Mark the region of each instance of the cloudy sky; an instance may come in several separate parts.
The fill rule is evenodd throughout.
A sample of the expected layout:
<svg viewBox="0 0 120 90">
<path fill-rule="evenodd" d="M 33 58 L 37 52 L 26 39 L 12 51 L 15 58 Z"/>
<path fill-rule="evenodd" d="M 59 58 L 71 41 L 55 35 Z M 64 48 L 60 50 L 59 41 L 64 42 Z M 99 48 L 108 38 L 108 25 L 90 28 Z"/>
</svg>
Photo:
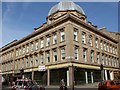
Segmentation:
<svg viewBox="0 0 120 90">
<path fill-rule="evenodd" d="M 46 18 L 51 7 L 58 3 L 59 2 L 13 2 L 8 2 L 6 1 L 6 2 L 2 2 L 2 38 L 2 45 L 0 46 L 3 46 L 7 44 L 16 39 L 18 40 L 28 35 L 33 32 L 33 28 L 41 26 L 41 25 L 46 22 Z M 118 2 L 74 2 L 79 5 L 83 8 L 83 9 L 87 17 L 87 21 L 91 21 L 93 24 L 98 26 L 98 28 L 106 27 L 108 31 L 117 32 L 118 32 Z"/>
</svg>

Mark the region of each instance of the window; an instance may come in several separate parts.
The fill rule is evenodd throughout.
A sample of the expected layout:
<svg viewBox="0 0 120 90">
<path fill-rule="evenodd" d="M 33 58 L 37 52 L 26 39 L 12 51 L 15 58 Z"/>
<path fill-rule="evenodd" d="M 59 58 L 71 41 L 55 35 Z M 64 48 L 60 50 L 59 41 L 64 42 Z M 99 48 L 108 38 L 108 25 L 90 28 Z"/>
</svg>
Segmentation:
<svg viewBox="0 0 120 90">
<path fill-rule="evenodd" d="M 53 50 L 53 57 L 54 61 L 57 61 L 57 51 L 55 50 Z"/>
<path fill-rule="evenodd" d="M 60 37 L 61 41 L 60 39 L 61 42 L 65 40 L 65 35 L 64 31 L 61 31 L 60 33 L 61 39 Z"/>
<path fill-rule="evenodd" d="M 18 49 L 16 49 L 16 56 L 18 56 Z M 5 58 L 6 60 L 6 57 Z"/>
<path fill-rule="evenodd" d="M 117 55 L 118 55 L 117 48 L 117 46 L 115 50 L 116 54 Z"/>
<path fill-rule="evenodd" d="M 24 68 L 24 57 L 22 60 L 22 68 Z"/>
<path fill-rule="evenodd" d="M 89 35 L 89 37 L 88 42 L 91 47 L 92 45 L 92 35 Z"/>
<path fill-rule="evenodd" d="M 104 54 L 102 54 L 102 63 L 104 66 Z"/>
<path fill-rule="evenodd" d="M 112 46 L 110 44 L 110 51 L 112 54 Z"/>
<path fill-rule="evenodd" d="M 50 46 L 50 37 L 47 37 L 47 39 L 46 46 Z"/>
<path fill-rule="evenodd" d="M 111 57 L 109 55 L 109 66 L 113 65 L 111 63 Z"/>
<path fill-rule="evenodd" d="M 17 69 L 17 61 L 15 61 L 15 69 Z M 7 70 L 7 67 L 6 68 Z"/>
<path fill-rule="evenodd" d="M 57 37 L 55 33 L 53 36 L 53 44 L 56 44 L 57 42 Z"/>
<path fill-rule="evenodd" d="M 87 49 L 84 48 L 83 51 L 83 59 L 86 63 L 87 59 L 87 55 L 86 57 L 87 53 Z"/>
<path fill-rule="evenodd" d="M 117 46 L 115 49 L 115 53 L 117 56 Z"/>
<path fill-rule="evenodd" d="M 104 49 L 106 52 L 106 42 L 104 42 Z"/>
<path fill-rule="evenodd" d="M 78 47 L 75 47 L 74 50 L 74 54 L 75 60 L 78 60 Z"/>
<path fill-rule="evenodd" d="M 114 49 L 115 49 L 113 45 L 113 49 L 112 47 L 113 51 L 112 49 L 113 53 L 114 54 L 115 54 Z"/>
<path fill-rule="evenodd" d="M 85 44 L 86 44 L 86 33 L 84 32 L 82 32 L 82 43 Z"/>
<path fill-rule="evenodd" d="M 34 46 L 32 42 L 31 44 L 31 51 L 35 50 L 34 49 Z"/>
<path fill-rule="evenodd" d="M 107 44 L 107 50 L 109 53 L 109 44 Z"/>
<path fill-rule="evenodd" d="M 12 56 L 11 51 L 9 54 L 10 54 L 10 59 Z"/>
<path fill-rule="evenodd" d="M 41 48 L 45 47 L 44 46 L 44 40 L 41 40 Z"/>
<path fill-rule="evenodd" d="M 26 52 L 29 52 L 29 45 L 27 45 L 27 49 Z"/>
<path fill-rule="evenodd" d="M 28 67 L 28 58 L 26 58 L 26 67 Z"/>
<path fill-rule="evenodd" d="M 95 45 L 97 49 L 98 47 L 98 38 L 95 39 Z"/>
<path fill-rule="evenodd" d="M 11 71 L 13 68 L 13 62 L 11 62 Z"/>
<path fill-rule="evenodd" d="M 38 41 L 36 41 L 36 48 L 34 49 L 38 50 Z"/>
<path fill-rule="evenodd" d="M 74 31 L 74 40 L 77 41 L 78 41 L 78 32 L 76 31 Z"/>
<path fill-rule="evenodd" d="M 65 48 L 63 48 L 65 47 L 61 48 L 61 59 L 64 60 L 65 58 Z"/>
<path fill-rule="evenodd" d="M 44 62 L 44 55 L 42 53 L 40 56 L 40 64 L 43 64 Z"/>
<path fill-rule="evenodd" d="M 25 54 L 25 46 L 23 46 L 23 54 Z"/>
<path fill-rule="evenodd" d="M 119 59 L 117 57 L 117 67 L 119 67 Z"/>
<path fill-rule="evenodd" d="M 94 63 L 94 51 L 92 49 L 91 54 L 91 62 Z"/>
<path fill-rule="evenodd" d="M 33 65 L 33 56 L 31 56 L 30 59 L 30 67 L 34 66 Z"/>
<path fill-rule="evenodd" d="M 117 61 L 115 56 L 114 61 L 114 65 L 116 68 L 117 64 Z"/>
<path fill-rule="evenodd" d="M 20 47 L 19 49 L 19 55 L 23 54 L 22 53 L 22 51 Z"/>
<path fill-rule="evenodd" d="M 108 65 L 108 56 L 106 55 L 105 59 L 106 57 L 106 65 Z"/>
<path fill-rule="evenodd" d="M 104 50 L 103 49 L 103 44 L 101 39 L 100 44 L 100 49 Z"/>
<path fill-rule="evenodd" d="M 18 67 L 19 70 L 20 68 L 20 60 L 17 61 Z"/>
<path fill-rule="evenodd" d="M 46 54 L 46 57 L 47 63 L 50 62 L 50 54 L 49 50 Z"/>
<path fill-rule="evenodd" d="M 38 65 L 38 55 L 39 54 L 35 55 L 35 66 Z"/>
<path fill-rule="evenodd" d="M 100 64 L 100 53 L 97 53 L 97 63 Z"/>
<path fill-rule="evenodd" d="M 112 66 L 114 66 L 114 57 L 112 57 Z"/>
</svg>

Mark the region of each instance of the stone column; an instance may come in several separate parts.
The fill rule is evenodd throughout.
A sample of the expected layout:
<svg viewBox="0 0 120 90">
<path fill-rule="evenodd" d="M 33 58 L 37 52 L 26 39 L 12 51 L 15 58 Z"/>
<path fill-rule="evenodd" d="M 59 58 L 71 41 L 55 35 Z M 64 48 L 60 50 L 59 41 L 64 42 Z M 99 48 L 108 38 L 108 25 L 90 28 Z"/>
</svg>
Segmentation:
<svg viewBox="0 0 120 90">
<path fill-rule="evenodd" d="M 107 70 L 105 70 L 105 80 L 108 80 L 107 74 Z"/>
<path fill-rule="evenodd" d="M 47 69 L 47 86 L 51 85 L 50 84 L 50 69 Z"/>
<path fill-rule="evenodd" d="M 71 90 L 74 90 L 74 67 L 73 66 L 69 66 L 69 85 Z"/>
<path fill-rule="evenodd" d="M 34 80 L 34 71 L 32 71 L 32 80 Z"/>
<path fill-rule="evenodd" d="M 87 71 L 85 71 L 85 72 L 86 84 L 88 84 L 88 78 Z"/>
</svg>

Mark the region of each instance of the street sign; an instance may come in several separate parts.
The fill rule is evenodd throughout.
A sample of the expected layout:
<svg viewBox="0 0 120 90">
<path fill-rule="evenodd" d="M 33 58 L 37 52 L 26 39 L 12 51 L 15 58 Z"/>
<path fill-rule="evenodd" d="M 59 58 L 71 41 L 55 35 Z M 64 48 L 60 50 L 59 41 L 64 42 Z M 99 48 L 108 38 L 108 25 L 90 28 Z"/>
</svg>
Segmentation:
<svg viewBox="0 0 120 90">
<path fill-rule="evenodd" d="M 42 65 L 38 66 L 38 71 L 46 71 L 46 69 L 45 65 L 40 66 Z"/>
</svg>

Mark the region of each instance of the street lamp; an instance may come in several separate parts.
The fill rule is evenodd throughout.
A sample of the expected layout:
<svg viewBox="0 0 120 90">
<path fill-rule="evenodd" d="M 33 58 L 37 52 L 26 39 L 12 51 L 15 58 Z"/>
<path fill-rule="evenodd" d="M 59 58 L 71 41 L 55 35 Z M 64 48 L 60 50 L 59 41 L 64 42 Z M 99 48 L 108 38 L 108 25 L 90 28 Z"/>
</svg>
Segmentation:
<svg viewBox="0 0 120 90">
<path fill-rule="evenodd" d="M 100 65 L 101 75 L 101 81 L 105 80 L 103 79 L 104 75 L 104 68 L 102 64 Z"/>
</svg>

